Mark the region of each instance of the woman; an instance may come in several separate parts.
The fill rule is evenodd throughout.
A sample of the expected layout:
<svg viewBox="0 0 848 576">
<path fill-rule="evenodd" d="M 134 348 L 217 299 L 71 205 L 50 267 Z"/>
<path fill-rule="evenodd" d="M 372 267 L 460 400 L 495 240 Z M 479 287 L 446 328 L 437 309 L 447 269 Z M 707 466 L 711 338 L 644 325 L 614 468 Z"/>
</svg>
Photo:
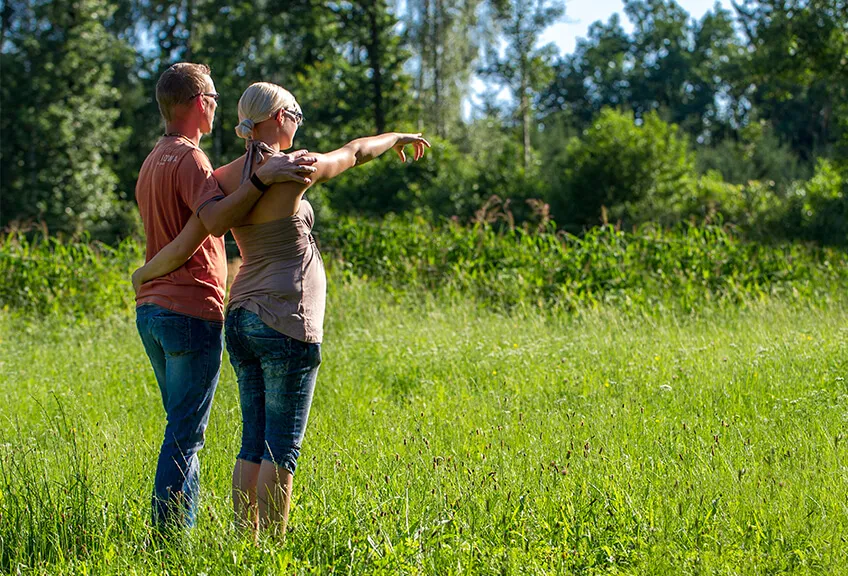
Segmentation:
<svg viewBox="0 0 848 576">
<path fill-rule="evenodd" d="M 233 472 L 233 502 L 237 520 L 257 531 L 267 527 L 285 536 L 293 478 L 305 430 L 320 362 L 326 283 L 322 260 L 312 237 L 314 211 L 302 194 L 314 183 L 324 182 L 393 148 L 405 162 L 404 146 L 413 144 L 415 161 L 421 158 L 429 143 L 419 134 L 389 133 L 355 140 L 328 154 L 318 154 L 311 182 L 301 183 L 288 182 L 272 185 L 233 232 L 244 261 L 231 287 L 225 329 L 227 348 L 238 379 L 243 427 L 241 448 Z M 239 123 L 235 132 L 247 141 L 247 153 L 213 173 L 227 195 L 252 175 L 264 155 L 288 149 L 303 119 L 300 106 L 288 91 L 272 83 L 253 83 L 238 101 Z M 195 215 L 178 237 L 132 275 L 134 287 L 173 270 L 185 263 L 208 234 Z"/>
</svg>

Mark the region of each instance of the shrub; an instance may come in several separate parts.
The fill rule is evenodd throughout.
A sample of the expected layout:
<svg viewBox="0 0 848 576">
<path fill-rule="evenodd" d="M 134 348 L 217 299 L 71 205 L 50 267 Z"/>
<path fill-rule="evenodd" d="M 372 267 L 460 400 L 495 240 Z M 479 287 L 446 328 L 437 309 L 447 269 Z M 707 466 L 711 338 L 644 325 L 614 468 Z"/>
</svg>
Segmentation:
<svg viewBox="0 0 848 576">
<path fill-rule="evenodd" d="M 524 155 L 518 127 L 511 126 L 495 119 L 487 118 L 477 120 L 471 127 L 469 136 L 471 144 L 470 158 L 476 170 L 475 186 L 482 199 L 487 200 L 497 197 L 509 211 L 515 222 L 522 223 L 533 216 L 533 210 L 527 200 L 542 199 L 548 196 L 549 185 L 543 165 L 542 156 L 548 156 L 549 149 L 541 153 L 531 150 L 529 164 L 524 166 Z M 482 203 L 479 203 L 471 208 L 475 213 Z"/>
<path fill-rule="evenodd" d="M 554 232 L 552 226 L 540 233 L 522 229 L 497 229 L 482 223 L 468 228 L 449 221 L 436 226 L 418 218 L 393 217 L 380 222 L 342 218 L 322 235 L 338 274 L 369 278 L 395 291 L 411 288 L 462 293 L 499 306 L 531 305 L 576 308 L 610 302 L 648 309 L 657 305 L 693 308 L 708 300 L 737 302 L 778 294 L 819 296 L 848 283 L 848 259 L 843 252 L 794 244 L 774 246 L 746 242 L 720 226 L 683 224 L 672 230 L 644 226 L 630 234 L 608 226 L 592 229 L 582 238 Z"/>
<path fill-rule="evenodd" d="M 700 173 L 715 171 L 719 172 L 727 182 L 743 185 L 750 181 L 760 181 L 773 182 L 778 195 L 783 196 L 794 181 L 809 179 L 811 172 L 811 166 L 801 160 L 791 148 L 779 140 L 771 127 L 762 122 L 744 126 L 740 131 L 738 140 L 727 138 L 712 146 L 704 146 L 697 148 L 697 158 L 696 165 Z"/>
<path fill-rule="evenodd" d="M 391 213 L 413 212 L 430 217 L 456 217 L 464 222 L 470 220 L 486 201 L 495 196 L 504 202 L 516 221 L 520 223 L 534 215 L 526 200 L 545 198 L 546 188 L 537 160 L 526 169 L 522 164 L 522 151 L 516 139 L 505 133 L 498 122 L 488 121 L 472 126 L 472 152 L 465 153 L 452 143 L 438 138 L 430 139 L 432 147 L 420 161 L 402 166 L 393 152 L 348 172 L 321 187 L 321 192 L 334 213 L 353 215 L 382 216 Z"/>
<path fill-rule="evenodd" d="M 848 181 L 832 162 L 821 160 L 817 164 L 813 177 L 805 183 L 796 183 L 791 192 L 782 227 L 784 232 L 794 237 L 798 237 L 826 244 L 843 245 L 848 241 L 848 196 L 846 192 Z"/>
<path fill-rule="evenodd" d="M 663 122 L 655 112 L 647 114 L 640 125 L 636 123 L 633 114 L 605 109 L 581 138 L 574 138 L 569 142 L 563 160 L 566 164 L 558 169 L 563 171 L 563 190 L 552 190 L 550 200 L 555 220 L 561 223 L 571 223 L 581 226 L 591 226 L 600 223 L 603 206 L 607 208 L 612 219 L 621 219 L 628 223 L 636 223 L 650 219 L 656 213 L 655 206 L 668 204 L 670 199 L 686 194 L 694 179 L 694 161 L 688 149 L 687 138 L 679 134 L 677 126 Z"/>
<path fill-rule="evenodd" d="M 432 148 L 426 151 L 424 159 L 403 166 L 393 151 L 365 165 L 349 171 L 324 186 L 327 200 L 334 212 L 345 214 L 360 214 L 378 216 L 394 212 L 416 211 L 436 216 L 469 215 L 482 203 L 477 179 L 478 173 L 473 163 L 467 162 L 453 144 L 439 139 L 431 139 Z"/>
<path fill-rule="evenodd" d="M 49 315 L 66 316 L 79 319 L 87 316 L 104 317 L 132 309 L 134 301 L 130 280 L 131 270 L 144 260 L 143 248 L 137 240 L 127 239 L 115 248 L 96 242 L 89 242 L 86 236 L 80 240 L 63 241 L 54 237 L 37 236 L 31 241 L 23 233 L 14 232 L 7 235 L 0 246 L 0 309 L 17 311 L 29 315 Z"/>
<path fill-rule="evenodd" d="M 630 233 L 608 226 L 591 229 L 583 238 L 556 232 L 551 222 L 539 229 L 498 227 L 483 222 L 467 227 L 450 220 L 434 224 L 422 218 L 409 215 L 403 217 L 389 216 L 381 221 L 342 217 L 323 227 L 320 238 L 334 284 L 354 278 L 371 281 L 393 292 L 427 292 L 472 299 L 497 308 L 524 306 L 576 309 L 607 303 L 640 310 L 693 309 L 709 301 L 740 303 L 773 295 L 821 299 L 848 288 L 848 255 L 838 250 L 795 244 L 769 245 L 744 241 L 730 231 L 717 225 L 682 224 L 670 230 L 645 225 Z M 143 250 L 137 241 L 127 240 L 114 249 L 101 244 L 41 238 L 31 241 L 19 233 L 8 236 L 0 248 L 0 307 L 30 315 L 48 315 L 78 319 L 86 317 L 102 318 L 134 307 L 129 274 L 143 259 Z"/>
</svg>

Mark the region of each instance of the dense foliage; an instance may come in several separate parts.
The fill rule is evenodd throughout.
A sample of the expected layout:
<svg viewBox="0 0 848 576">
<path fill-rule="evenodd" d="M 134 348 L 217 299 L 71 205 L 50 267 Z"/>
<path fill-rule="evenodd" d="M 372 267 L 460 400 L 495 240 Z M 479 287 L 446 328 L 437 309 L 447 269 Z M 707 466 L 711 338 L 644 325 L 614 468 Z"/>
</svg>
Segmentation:
<svg viewBox="0 0 848 576">
<path fill-rule="evenodd" d="M 501 307 L 517 305 L 572 309 L 612 303 L 641 310 L 662 309 L 689 310 L 711 300 L 740 304 L 775 295 L 810 298 L 829 297 L 848 284 L 848 257 L 841 251 L 793 244 L 773 245 L 742 241 L 733 232 L 715 225 L 687 225 L 668 230 L 648 225 L 628 233 L 610 226 L 598 227 L 580 237 L 555 232 L 551 226 L 540 231 L 525 228 L 505 229 L 483 223 L 470 228 L 451 223 L 435 226 L 421 219 L 395 218 L 383 222 L 343 219 L 321 235 L 334 257 L 335 268 L 358 277 L 364 276 L 396 290 L 421 287 L 430 292 L 458 292 Z"/>
<path fill-rule="evenodd" d="M 210 63 L 222 100 L 214 130 L 203 143 L 215 165 L 239 156 L 242 144 L 233 133 L 235 105 L 242 90 L 253 80 L 270 80 L 288 86 L 302 103 L 307 122 L 294 144 L 319 151 L 335 148 L 349 139 L 383 130 L 423 130 L 440 148 L 425 164 L 411 169 L 387 160 L 353 173 L 316 194 L 336 213 L 382 214 L 406 211 L 468 220 L 495 195 L 518 223 L 535 217 L 545 202 L 559 226 L 576 234 L 607 220 L 629 226 L 649 221 L 670 225 L 691 217 L 737 224 L 745 233 L 844 244 L 848 137 L 848 8 L 844 0 L 743 0 L 730 11 L 717 7 L 695 20 L 673 0 L 625 0 L 624 11 L 634 28 L 628 33 L 617 15 L 593 25 L 571 55 L 539 41 L 547 27 L 563 15 L 563 3 L 490 0 L 418 0 L 401 3 L 378 0 L 350 3 L 312 1 L 228 4 L 219 0 L 15 0 L 4 3 L 0 16 L 0 225 L 43 221 L 51 231 L 87 232 L 110 241 L 134 232 L 133 191 L 138 168 L 160 131 L 153 86 L 162 70 L 177 59 Z M 486 91 L 472 99 L 472 79 L 485 79 Z"/>
<path fill-rule="evenodd" d="M 644 117 L 642 125 L 636 127 L 632 115 L 625 115 L 604 109 L 595 122 L 578 138 L 572 139 L 568 144 L 562 170 L 562 196 L 551 197 L 555 218 L 559 221 L 569 221 L 588 226 L 596 223 L 603 206 L 611 208 L 610 218 L 630 221 L 658 219 L 668 212 L 670 200 L 683 196 L 693 177 L 693 163 L 686 140 L 678 135 L 676 126 L 666 124 L 653 111 Z"/>
<path fill-rule="evenodd" d="M 797 244 L 769 245 L 741 240 L 735 232 L 715 225 L 684 225 L 670 230 L 647 225 L 629 233 L 610 226 L 598 227 L 580 237 L 556 232 L 550 222 L 510 229 L 502 220 L 466 226 L 447 221 L 435 226 L 425 218 L 409 216 L 378 221 L 343 217 L 320 229 L 319 240 L 326 255 L 333 285 L 365 278 L 396 293 L 422 294 L 426 292 L 469 299 L 498 309 L 529 308 L 580 310 L 611 303 L 643 313 L 662 310 L 690 311 L 712 301 L 727 304 L 744 304 L 777 295 L 807 301 L 827 299 L 848 287 L 848 257 L 843 251 Z M 61 241 L 52 237 L 29 240 L 25 234 L 8 236 L 0 247 L 0 308 L 33 317 L 100 318 L 131 311 L 133 302 L 128 274 L 143 260 L 143 250 L 136 240 L 128 239 L 115 248 L 86 241 Z"/>
<path fill-rule="evenodd" d="M 0 246 L 0 309 L 22 313 L 27 316 L 51 315 L 64 318 L 108 317 L 122 310 L 131 310 L 134 302 L 129 277 L 132 271 L 143 259 L 144 251 L 137 241 L 128 238 L 115 248 L 83 239 L 79 241 L 64 241 L 41 234 L 31 241 L 25 234 L 17 233 L 6 236 Z"/>
</svg>

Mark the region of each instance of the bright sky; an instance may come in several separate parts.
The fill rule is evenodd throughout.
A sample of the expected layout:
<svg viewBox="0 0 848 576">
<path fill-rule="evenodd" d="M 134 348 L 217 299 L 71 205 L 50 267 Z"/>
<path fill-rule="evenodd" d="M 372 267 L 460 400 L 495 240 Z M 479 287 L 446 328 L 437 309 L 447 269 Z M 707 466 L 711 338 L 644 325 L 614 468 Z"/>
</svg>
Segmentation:
<svg viewBox="0 0 848 576">
<path fill-rule="evenodd" d="M 586 36 L 590 25 L 599 20 L 606 22 L 613 13 L 619 13 L 622 25 L 627 32 L 632 31 L 632 25 L 626 17 L 623 10 L 624 4 L 622 0 L 565 0 L 566 12 L 564 18 L 550 27 L 543 36 L 541 45 L 551 42 L 557 43 L 562 53 L 572 53 L 575 48 L 577 39 Z M 721 4 L 725 9 L 733 10 L 730 0 L 677 0 L 678 4 L 689 13 L 690 17 L 699 19 L 717 3 Z"/>
</svg>

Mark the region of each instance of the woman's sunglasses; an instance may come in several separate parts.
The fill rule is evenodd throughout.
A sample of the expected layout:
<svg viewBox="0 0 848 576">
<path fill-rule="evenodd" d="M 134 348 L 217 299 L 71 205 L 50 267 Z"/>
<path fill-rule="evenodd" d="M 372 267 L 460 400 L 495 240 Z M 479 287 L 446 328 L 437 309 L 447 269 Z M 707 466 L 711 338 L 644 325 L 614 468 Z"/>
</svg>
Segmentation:
<svg viewBox="0 0 848 576">
<path fill-rule="evenodd" d="M 302 113 L 298 111 L 294 111 L 286 109 L 282 109 L 285 110 L 283 111 L 289 114 L 295 119 L 297 126 L 301 126 L 303 122 L 303 115 Z"/>
</svg>

